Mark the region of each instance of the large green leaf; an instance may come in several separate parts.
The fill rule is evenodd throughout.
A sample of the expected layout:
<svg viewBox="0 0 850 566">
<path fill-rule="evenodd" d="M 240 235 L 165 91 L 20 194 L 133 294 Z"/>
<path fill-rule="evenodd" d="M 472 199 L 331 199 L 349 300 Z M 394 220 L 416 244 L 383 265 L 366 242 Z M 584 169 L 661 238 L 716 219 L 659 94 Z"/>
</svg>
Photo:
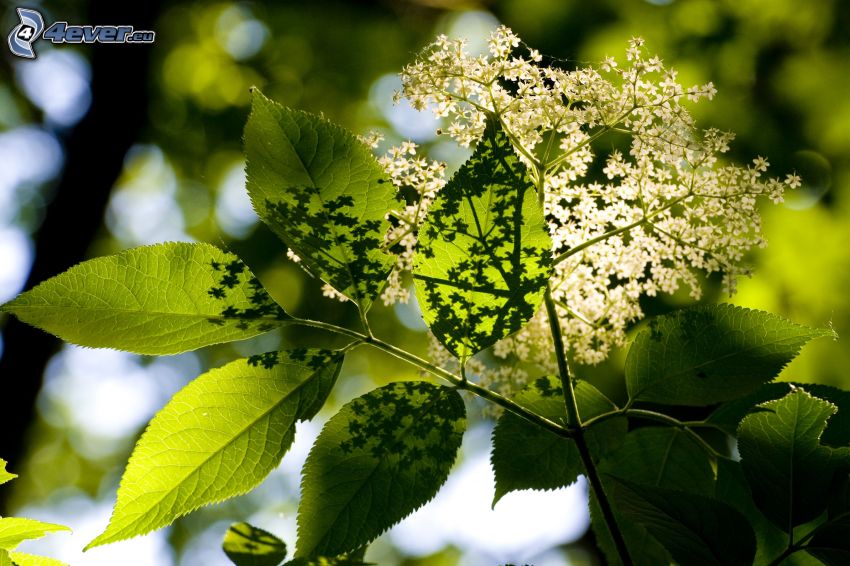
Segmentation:
<svg viewBox="0 0 850 566">
<path fill-rule="evenodd" d="M 506 494 L 514 490 L 533 489 L 546 490 L 567 486 L 585 472 L 574 441 L 530 423 L 512 413 L 506 412 L 499 419 L 493 433 L 493 446 L 491 461 L 496 480 L 496 488 L 493 506 Z M 560 381 L 554 377 L 540 377 L 517 394 L 515 402 L 528 409 L 557 423 L 567 423 L 568 419 Z M 585 434 L 591 453 L 597 458 L 604 456 L 619 446 L 619 442 L 626 433 L 627 423 L 625 417 L 617 417 L 603 422 L 588 429 Z M 584 420 L 617 409 L 613 403 L 587 381 L 576 381 L 575 390 L 580 417 Z"/>
<path fill-rule="evenodd" d="M 1 485 L 16 478 L 18 475 L 8 472 L 6 469 L 7 462 L 0 457 L 0 485 Z"/>
<path fill-rule="evenodd" d="M 646 427 L 633 430 L 626 435 L 621 446 L 600 462 L 599 469 L 607 478 L 614 477 L 652 487 L 660 487 L 710 496 L 713 490 L 714 474 L 706 453 L 689 435 L 679 429 L 668 427 Z M 669 552 L 656 541 L 642 525 L 620 515 L 614 507 L 618 522 L 635 564 L 669 564 Z M 591 499 L 591 521 L 601 547 L 612 564 L 619 564 L 613 542 L 604 524 L 597 501 Z M 607 490 L 608 483 L 603 477 L 603 481 Z"/>
<path fill-rule="evenodd" d="M 446 480 L 460 445 L 466 421 L 463 401 L 456 390 L 423 382 L 397 382 L 377 389 L 348 403 L 327 422 L 309 454 L 303 470 L 302 497 L 298 513 L 299 532 L 296 557 L 332 556 L 349 552 L 369 542 L 432 498 Z"/>
<path fill-rule="evenodd" d="M 812 396 L 801 388 L 797 388 L 781 399 L 767 402 L 758 406 L 765 410 L 748 415 L 742 420 L 738 432 L 738 447 L 741 457 L 741 463 L 755 502 L 766 517 L 779 527 L 786 530 L 815 518 L 825 510 L 830 496 L 830 487 L 837 466 L 848 460 L 848 449 L 835 449 L 821 444 L 820 438 L 828 420 L 836 411 L 836 407 L 830 403 Z"/>
<path fill-rule="evenodd" d="M 794 387 L 802 387 L 811 394 L 834 404 L 838 410 L 829 420 L 820 441 L 828 446 L 839 447 L 850 445 L 850 392 L 826 385 L 777 382 L 763 385 L 756 391 L 749 395 L 723 403 L 710 414 L 705 421 L 732 436 L 736 435 L 739 424 L 743 418 L 753 411 L 765 410 L 756 406 L 762 403 L 782 398 Z"/>
<path fill-rule="evenodd" d="M 11 517 L 0 518 L 0 549 L 8 551 L 14 550 L 22 541 L 40 538 L 51 532 L 64 531 L 70 531 L 71 529 L 62 525 L 52 524 L 30 519 Z"/>
<path fill-rule="evenodd" d="M 607 483 L 611 488 L 616 507 L 619 513 L 647 529 L 651 535 L 665 547 L 675 561 L 692 566 L 751 566 L 756 550 L 755 535 L 746 518 L 731 506 L 712 498 L 692 493 L 645 485 L 609 476 Z"/>
<path fill-rule="evenodd" d="M 379 292 L 394 262 L 394 258 L 382 249 L 383 237 L 389 227 L 385 216 L 393 208 L 396 190 L 368 148 L 350 132 L 319 117 L 279 105 L 255 89 L 251 114 L 246 125 L 244 138 L 247 161 L 247 188 L 258 215 L 301 259 L 302 265 L 366 310 Z"/>
<path fill-rule="evenodd" d="M 723 304 L 684 309 L 651 320 L 648 328 L 639 333 L 629 351 L 625 369 L 630 399 L 655 403 L 689 405 L 707 405 L 736 398 L 756 390 L 760 385 L 775 378 L 786 364 L 794 358 L 805 343 L 814 338 L 834 335 L 832 331 L 806 328 L 769 313 Z"/>
<path fill-rule="evenodd" d="M 23 321 L 52 333 L 69 342 L 85 346 L 114 348 L 142 354 L 158 355 L 173 354 L 217 343 L 245 339 L 278 327 L 289 317 L 269 296 L 256 278 L 238 257 L 207 244 L 167 243 L 128 250 L 115 255 L 88 260 L 41 284 L 4 305 L 0 309 L 14 314 Z"/>
<path fill-rule="evenodd" d="M 277 566 L 285 559 L 287 552 L 286 544 L 273 534 L 244 522 L 232 524 L 224 536 L 222 547 L 223 551 L 236 566 Z"/>
<path fill-rule="evenodd" d="M 463 360 L 519 329 L 533 316 L 542 300 L 550 272 L 552 243 L 548 233 L 542 209 L 527 170 L 517 157 L 505 132 L 491 119 L 472 156 L 442 189 L 421 230 L 414 269 L 417 293 L 425 321 L 439 340 L 457 357 Z"/>
<path fill-rule="evenodd" d="M 261 482 L 278 464 L 292 442 L 296 421 L 312 418 L 321 407 L 335 382 L 343 361 L 343 354 L 326 350 L 288 350 L 238 360 L 200 376 L 175 395 L 154 418 L 137 444 L 122 478 L 113 515 L 106 531 L 89 544 L 88 548 L 136 536 L 164 526 L 199 507 L 247 492 Z"/>
</svg>

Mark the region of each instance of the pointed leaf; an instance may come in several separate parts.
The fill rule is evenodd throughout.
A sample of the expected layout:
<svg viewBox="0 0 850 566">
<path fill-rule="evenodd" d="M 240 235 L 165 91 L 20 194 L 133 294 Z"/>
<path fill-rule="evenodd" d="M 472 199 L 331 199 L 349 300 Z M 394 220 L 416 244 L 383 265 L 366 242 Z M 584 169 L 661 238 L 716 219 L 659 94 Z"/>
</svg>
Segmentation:
<svg viewBox="0 0 850 566">
<path fill-rule="evenodd" d="M 794 387 L 801 387 L 816 397 L 826 400 L 836 405 L 838 412 L 829 419 L 826 428 L 821 438 L 821 442 L 829 446 L 840 447 L 850 445 L 850 392 L 826 385 L 778 382 L 764 385 L 750 395 L 724 403 L 712 412 L 706 420 L 710 424 L 722 430 L 732 436 L 736 436 L 739 424 L 747 414 L 765 409 L 756 407 L 761 403 L 782 398 Z"/>
<path fill-rule="evenodd" d="M 542 209 L 529 174 L 514 152 L 508 137 L 495 120 L 491 119 L 472 156 L 440 192 L 421 229 L 414 269 L 417 293 L 425 321 L 439 340 L 457 357 L 463 360 L 519 329 L 533 316 L 541 303 L 550 272 L 552 247 Z"/>
<path fill-rule="evenodd" d="M 15 566 L 68 566 L 66 563 L 52 558 L 17 552 L 13 552 L 9 554 Z"/>
<path fill-rule="evenodd" d="M 456 390 L 423 382 L 397 382 L 377 389 L 348 403 L 327 422 L 311 450 L 303 470 L 302 497 L 298 513 L 299 534 L 296 557 L 334 556 L 352 551 L 372 540 L 434 497 L 447 478 L 459 448 L 466 422 L 463 400 Z"/>
<path fill-rule="evenodd" d="M 686 492 L 644 485 L 609 476 L 607 484 L 611 486 L 616 507 L 621 515 L 641 525 L 670 552 L 673 559 L 679 563 L 697 566 L 751 566 L 756 550 L 755 536 L 745 517 L 729 505 L 708 497 Z"/>
<path fill-rule="evenodd" d="M 512 491 L 527 489 L 554 489 L 570 485 L 584 470 L 574 441 L 529 423 L 512 413 L 506 412 L 499 419 L 493 433 L 493 448 L 491 456 L 491 464 L 495 473 L 496 488 L 493 506 L 506 494 Z M 554 377 L 541 377 L 523 389 L 514 399 L 520 405 L 557 423 L 563 423 L 568 421 L 560 380 Z M 594 457 L 599 458 L 617 448 L 627 429 L 626 418 L 618 417 L 603 422 L 588 429 L 584 435 Z M 575 386 L 576 399 L 582 420 L 615 410 L 616 406 L 588 382 L 579 380 Z"/>
<path fill-rule="evenodd" d="M 824 336 L 835 336 L 832 331 L 805 327 L 768 313 L 722 304 L 683 309 L 651 320 L 648 328 L 639 333 L 629 351 L 626 363 L 627 388 L 631 399 L 656 403 L 700 406 L 730 400 L 754 391 L 761 385 L 775 378 L 809 340 Z"/>
<path fill-rule="evenodd" d="M 0 309 L 14 314 L 23 321 L 54 334 L 66 341 L 84 346 L 114 348 L 142 354 L 158 355 L 173 354 L 213 344 L 248 338 L 278 327 L 288 316 L 271 298 L 241 260 L 208 244 L 168 243 L 128 250 L 118 254 L 86 261 L 20 295 Z"/>
<path fill-rule="evenodd" d="M 8 482 L 18 477 L 17 475 L 9 472 L 6 469 L 7 462 L 0 457 L 0 485 Z"/>
<path fill-rule="evenodd" d="M 224 552 L 236 566 L 277 566 L 285 559 L 287 552 L 286 545 L 279 538 L 268 532 L 253 526 L 245 522 L 231 524 L 224 537 L 222 545 Z"/>
<path fill-rule="evenodd" d="M 742 420 L 738 433 L 738 447 L 741 457 L 741 463 L 755 502 L 766 517 L 779 527 L 787 531 L 794 526 L 814 519 L 825 510 L 829 499 L 829 490 L 837 465 L 848 460 L 848 449 L 835 449 L 822 445 L 819 440 L 829 418 L 836 412 L 836 407 L 830 403 L 812 396 L 799 387 L 780 400 L 770 401 L 759 405 L 764 411 L 751 414 Z"/>
<path fill-rule="evenodd" d="M 293 441 L 295 422 L 313 417 L 325 401 L 339 373 L 343 359 L 342 354 L 326 350 L 289 350 L 238 360 L 200 376 L 175 395 L 153 419 L 137 444 L 122 478 L 114 511 L 108 527 L 87 548 L 118 541 L 155 530 L 200 507 L 245 493 L 260 483 L 278 464 Z"/>
<path fill-rule="evenodd" d="M 62 525 L 52 524 L 30 519 L 10 517 L 0 518 L 0 549 L 9 551 L 14 550 L 22 541 L 40 538 L 44 536 L 48 533 L 60 531 L 70 531 L 71 529 Z"/>
<path fill-rule="evenodd" d="M 394 201 L 396 190 L 368 148 L 350 132 L 317 116 L 284 107 L 268 99 L 258 90 L 254 88 L 252 110 L 245 129 L 245 150 L 247 158 L 247 188 L 259 217 L 301 258 L 302 265 L 366 310 L 379 292 L 395 260 L 382 249 L 383 237 L 390 225 L 384 216 L 396 205 Z"/>
</svg>

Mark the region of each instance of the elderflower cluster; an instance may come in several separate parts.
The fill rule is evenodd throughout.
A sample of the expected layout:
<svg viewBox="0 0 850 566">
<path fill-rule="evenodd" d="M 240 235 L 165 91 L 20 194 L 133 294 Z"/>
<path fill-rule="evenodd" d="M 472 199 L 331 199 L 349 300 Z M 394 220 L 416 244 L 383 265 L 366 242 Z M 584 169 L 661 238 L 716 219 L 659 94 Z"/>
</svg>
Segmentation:
<svg viewBox="0 0 850 566">
<path fill-rule="evenodd" d="M 449 123 L 444 132 L 466 147 L 482 135 L 488 114 L 497 114 L 517 153 L 543 191 L 544 210 L 553 244 L 554 269 L 551 284 L 564 335 L 576 362 L 597 363 L 605 359 L 613 347 L 624 345 L 626 328 L 644 316 L 638 301 L 643 294 L 672 293 L 684 285 L 696 299 L 701 295 L 698 273 L 722 272 L 726 291 L 734 293 L 736 277 L 749 272 L 742 262 L 748 250 L 765 245 L 757 203 L 759 195 L 780 203 L 785 189 L 799 186 L 800 178 L 791 174 L 784 181 L 764 176 L 769 163 L 761 156 L 745 167 L 728 164 L 721 159 L 734 135 L 713 129 L 699 131 L 682 103 L 715 96 L 713 84 L 684 88 L 676 81 L 676 72 L 645 52 L 641 38 L 629 42 L 624 65 L 609 57 L 597 68 L 567 68 L 546 64 L 538 52 L 520 48 L 520 39 L 504 26 L 491 34 L 488 56 L 469 55 L 464 41 L 440 36 L 402 74 L 402 93 L 416 109 L 429 109 Z M 534 366 L 549 372 L 555 370 L 546 312 L 541 309 L 521 331 L 499 342 L 491 352 L 505 363 L 494 369 L 474 359 L 465 368 L 496 385 L 507 378 L 506 366 L 515 387 L 526 373 L 511 368 Z M 416 203 L 406 208 L 388 240 L 403 242 L 398 267 L 409 268 L 416 230 L 424 215 Z M 382 161 L 395 179 L 414 175 L 411 185 L 422 186 L 424 165 L 411 166 L 401 149 Z M 447 353 L 435 342 L 431 348 L 435 361 L 449 363 Z M 406 299 L 407 295 L 397 287 L 384 300 Z M 618 143 L 623 150 L 602 151 Z M 434 192 L 418 191 L 432 200 Z M 593 143 L 608 133 L 605 143 Z"/>
<path fill-rule="evenodd" d="M 418 230 L 438 192 L 446 184 L 444 163 L 417 157 L 417 144 L 407 141 L 398 146 L 392 148 L 379 161 L 396 187 L 405 204 L 403 208 L 391 211 L 388 216 L 392 226 L 385 235 L 384 246 L 395 254 L 396 264 L 381 295 L 383 302 L 388 305 L 398 302 L 408 303 L 410 292 L 403 280 L 403 274 L 411 272 L 416 247 Z"/>
</svg>

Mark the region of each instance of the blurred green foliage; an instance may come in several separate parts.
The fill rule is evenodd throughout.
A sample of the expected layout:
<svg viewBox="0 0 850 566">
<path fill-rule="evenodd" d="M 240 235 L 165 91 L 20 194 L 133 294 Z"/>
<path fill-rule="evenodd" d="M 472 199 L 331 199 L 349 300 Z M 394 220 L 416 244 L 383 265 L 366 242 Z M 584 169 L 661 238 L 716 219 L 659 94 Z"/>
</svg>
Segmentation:
<svg viewBox="0 0 850 566">
<path fill-rule="evenodd" d="M 280 242 L 266 229 L 230 212 L 241 188 L 241 138 L 250 103 L 249 87 L 255 85 L 279 103 L 323 114 L 360 134 L 378 128 L 393 142 L 402 139 L 391 118 L 387 74 L 397 73 L 434 34 L 484 29 L 499 21 L 513 28 L 527 44 L 569 66 L 621 55 L 630 36 L 644 36 L 650 49 L 679 71 L 683 84 L 715 82 L 717 98 L 692 108 L 700 125 L 738 132 L 729 158 L 746 163 L 758 154 L 769 157 L 774 175 L 799 171 L 805 184 L 781 206 L 764 206 L 764 225 L 769 247 L 753 254 L 754 278 L 741 282 L 733 303 L 778 313 L 804 325 L 833 327 L 841 337 L 850 335 L 850 108 L 850 8 L 844 0 L 595 0 L 495 0 L 491 1 L 409 0 L 351 2 L 325 0 L 310 2 L 165 2 L 158 20 L 151 68 L 139 72 L 147 76 L 151 119 L 143 138 L 125 162 L 101 238 L 91 246 L 91 256 L 109 253 L 140 243 L 124 216 L 132 199 L 161 198 L 173 209 L 187 236 L 221 245 L 241 255 L 289 312 L 320 318 L 338 324 L 355 324 L 356 310 L 327 299 L 284 254 Z M 29 462 L 14 467 L 23 474 L 14 499 L 18 504 L 60 497 L 58 490 L 110 495 L 134 440 L 128 437 L 96 458 L 80 450 L 79 430 L 64 425 L 62 403 L 41 399 L 42 419 L 33 430 Z M 850 388 L 850 349 L 842 341 L 813 343 L 783 372 L 783 378 Z M 349 356 L 334 406 L 387 381 L 415 377 L 413 370 L 387 357 L 356 351 Z M 169 538 L 178 550 L 215 521 L 245 518 L 259 506 L 293 513 L 292 501 L 262 501 L 243 498 L 178 521 Z M 25 98 L 9 67 L 0 68 L 0 130 L 40 119 L 39 111 Z M 399 321 L 411 312 L 376 305 L 373 329 L 414 352 L 425 353 L 424 334 Z M 622 352 L 600 367 L 577 369 L 580 376 L 597 382 L 604 391 L 622 399 Z M 267 338 L 245 344 L 212 348 L 199 354 L 201 369 L 276 346 Z M 47 19 L 84 20 L 85 3 L 44 2 Z M 663 313 L 690 300 L 675 295 L 645 302 L 647 313 Z M 317 336 L 301 329 L 271 339 L 302 346 Z M 419 559 L 406 564 L 455 564 L 459 553 L 450 548 L 432 559 Z M 445 142 L 426 136 L 423 145 L 445 159 Z M 717 281 L 710 280 L 706 300 L 724 300 Z M 397 551 L 384 548 L 381 555 L 402 564 Z M 87 57 L 86 47 L 61 46 Z"/>
</svg>

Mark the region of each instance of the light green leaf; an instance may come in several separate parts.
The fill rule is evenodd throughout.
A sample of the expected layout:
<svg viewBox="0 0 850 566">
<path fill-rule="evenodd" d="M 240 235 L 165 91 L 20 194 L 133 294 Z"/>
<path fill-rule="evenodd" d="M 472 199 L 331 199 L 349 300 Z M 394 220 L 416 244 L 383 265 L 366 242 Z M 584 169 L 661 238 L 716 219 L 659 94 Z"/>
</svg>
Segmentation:
<svg viewBox="0 0 850 566">
<path fill-rule="evenodd" d="M 236 566 L 277 566 L 285 559 L 287 552 L 286 545 L 279 538 L 268 532 L 244 522 L 231 524 L 224 537 L 222 545 L 224 552 Z"/>
<path fill-rule="evenodd" d="M 67 564 L 61 561 L 51 558 L 23 553 L 17 552 L 11 552 L 10 556 L 15 566 L 68 566 Z"/>
<path fill-rule="evenodd" d="M 259 217 L 301 258 L 302 265 L 366 310 L 377 295 L 395 261 L 393 257 L 382 249 L 383 238 L 390 225 L 385 216 L 395 205 L 395 188 L 368 148 L 350 132 L 317 116 L 284 107 L 268 99 L 258 90 L 254 88 L 252 110 L 245 129 L 245 149 L 247 160 L 247 188 Z"/>
<path fill-rule="evenodd" d="M 438 339 L 457 357 L 463 360 L 519 329 L 533 316 L 542 301 L 551 268 L 552 246 L 542 208 L 527 170 L 515 154 L 508 138 L 495 119 L 491 119 L 472 156 L 441 190 L 421 229 L 414 269 L 416 288 L 424 319 Z"/>
<path fill-rule="evenodd" d="M 288 316 L 270 297 L 244 263 L 235 256 L 208 244 L 167 243 L 128 250 L 115 255 L 88 260 L 41 284 L 4 305 L 0 309 L 14 314 L 23 321 L 54 334 L 69 342 L 85 346 L 114 348 L 142 354 L 158 355 L 173 354 L 213 344 L 248 338 L 280 326 Z"/>
<path fill-rule="evenodd" d="M 700 406 L 729 400 L 748 394 L 777 376 L 785 365 L 795 357 L 803 345 L 813 338 L 835 335 L 832 331 L 801 326 L 769 313 L 723 304 L 684 309 L 651 320 L 648 328 L 639 333 L 629 351 L 625 367 L 628 391 L 631 400 L 668 404 Z"/>
<path fill-rule="evenodd" d="M 575 481 L 584 470 L 575 442 L 533 424 L 507 411 L 499 419 L 493 433 L 493 448 L 491 456 L 491 464 L 495 473 L 496 485 L 493 506 L 506 494 L 514 490 L 533 489 L 543 490 L 564 487 Z M 568 422 L 561 384 L 557 378 L 549 376 L 539 378 L 519 392 L 514 400 L 518 404 L 556 423 Z M 593 426 L 584 433 L 592 454 L 597 458 L 604 456 L 618 447 L 627 429 L 627 420 L 620 416 Z M 588 382 L 579 380 L 575 385 L 576 399 L 582 421 L 592 417 L 617 409 L 614 404 Z"/>
<path fill-rule="evenodd" d="M 616 508 L 621 515 L 643 526 L 659 542 L 666 548 L 677 563 L 692 566 L 751 566 L 756 550 L 755 534 L 744 516 L 732 507 L 712 498 L 692 493 L 644 485 L 609 476 L 607 483 L 612 489 Z"/>
<path fill-rule="evenodd" d="M 0 457 L 0 485 L 8 482 L 18 477 L 17 475 L 9 472 L 6 469 L 7 462 Z"/>
<path fill-rule="evenodd" d="M 62 525 L 52 524 L 30 519 L 9 517 L 0 518 L 0 549 L 9 551 L 14 550 L 22 541 L 40 538 L 48 533 L 62 531 L 70 531 L 70 528 Z"/>
<path fill-rule="evenodd" d="M 797 388 L 781 399 L 764 403 L 758 407 L 766 410 L 751 414 L 742 420 L 738 432 L 738 447 L 741 457 L 741 463 L 755 502 L 764 515 L 776 525 L 786 531 L 795 526 L 814 519 L 825 510 L 830 498 L 830 486 L 838 465 L 848 461 L 848 449 L 834 449 L 820 444 L 820 438 L 828 420 L 836 411 L 836 407 L 831 403 L 812 396 L 801 388 Z"/>
<path fill-rule="evenodd" d="M 269 353 L 235 361 L 198 377 L 173 397 L 153 419 L 137 444 L 122 478 L 114 511 L 108 527 L 87 548 L 118 541 L 155 530 L 200 507 L 245 493 L 261 482 L 278 464 L 293 441 L 295 422 L 313 417 L 321 407 L 335 382 L 343 361 L 343 354 L 326 350 L 291 350 Z"/>
<path fill-rule="evenodd" d="M 348 403 L 327 422 L 311 450 L 303 470 L 302 497 L 298 513 L 298 538 L 296 557 L 333 556 L 350 552 L 367 543 L 434 497 L 446 479 L 457 454 L 466 422 L 463 400 L 456 390 L 423 382 L 397 382 L 377 389 Z"/>
<path fill-rule="evenodd" d="M 12 562 L 10 557 L 9 552 L 3 549 L 0 549 L 0 566 L 14 566 Z"/>
</svg>

